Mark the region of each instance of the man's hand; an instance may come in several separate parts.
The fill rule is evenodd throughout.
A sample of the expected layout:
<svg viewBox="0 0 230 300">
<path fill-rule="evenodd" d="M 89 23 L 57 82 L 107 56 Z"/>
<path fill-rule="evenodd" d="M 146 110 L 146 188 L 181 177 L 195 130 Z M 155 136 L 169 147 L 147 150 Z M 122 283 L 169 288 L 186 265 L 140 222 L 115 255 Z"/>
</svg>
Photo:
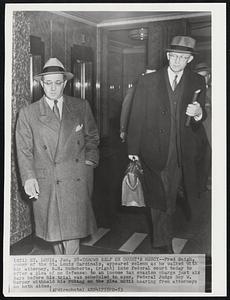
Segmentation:
<svg viewBox="0 0 230 300">
<path fill-rule="evenodd" d="M 197 102 L 192 103 L 194 104 L 188 104 L 187 108 L 186 113 L 188 116 L 194 117 L 195 120 L 198 121 L 202 118 L 202 108 L 201 108 L 199 103 Z"/>
<path fill-rule="evenodd" d="M 31 198 L 35 198 L 38 199 L 39 193 L 39 188 L 37 180 L 34 178 L 26 180 L 24 187 L 25 193 L 29 196 L 30 200 Z"/>
<path fill-rule="evenodd" d="M 128 158 L 133 161 L 135 161 L 139 160 L 139 157 L 136 155 L 128 155 Z"/>
<path fill-rule="evenodd" d="M 125 143 L 126 137 L 126 133 L 123 131 L 120 132 L 120 137 L 123 143 L 124 141 Z"/>
</svg>

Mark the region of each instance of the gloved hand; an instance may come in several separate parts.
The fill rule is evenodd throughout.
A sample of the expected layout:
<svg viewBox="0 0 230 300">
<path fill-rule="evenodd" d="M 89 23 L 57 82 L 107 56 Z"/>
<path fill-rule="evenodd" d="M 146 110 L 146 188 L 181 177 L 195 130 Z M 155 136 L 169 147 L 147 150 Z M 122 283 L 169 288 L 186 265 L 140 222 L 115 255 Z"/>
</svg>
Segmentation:
<svg viewBox="0 0 230 300">
<path fill-rule="evenodd" d="M 194 117 L 195 120 L 198 121 L 202 118 L 202 108 L 200 106 L 199 102 L 195 102 L 192 104 L 188 104 L 186 111 L 186 115 L 193 117 Z"/>
<path fill-rule="evenodd" d="M 39 193 L 39 186 L 37 180 L 35 178 L 31 178 L 31 179 L 26 180 L 24 187 L 25 192 L 29 197 L 29 199 L 34 198 L 38 199 Z"/>
</svg>

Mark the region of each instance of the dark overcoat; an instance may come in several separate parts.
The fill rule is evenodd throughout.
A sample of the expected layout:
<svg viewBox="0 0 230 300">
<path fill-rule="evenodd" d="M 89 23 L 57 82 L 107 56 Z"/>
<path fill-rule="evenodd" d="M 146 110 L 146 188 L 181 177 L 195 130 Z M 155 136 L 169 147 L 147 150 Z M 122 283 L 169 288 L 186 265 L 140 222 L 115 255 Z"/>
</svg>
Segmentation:
<svg viewBox="0 0 230 300">
<path fill-rule="evenodd" d="M 38 199 L 33 201 L 36 235 L 41 238 L 48 241 L 55 241 L 66 240 L 84 237 L 92 233 L 96 230 L 96 224 L 91 202 L 91 197 L 93 181 L 93 167 L 86 165 L 84 160 L 89 160 L 98 163 L 98 150 L 97 148 L 99 141 L 98 131 L 87 100 L 85 100 L 64 96 L 61 124 L 48 105 L 44 98 L 20 110 L 16 128 L 16 139 L 19 167 L 23 186 L 28 178 L 36 178 L 38 181 L 40 192 Z"/>
<path fill-rule="evenodd" d="M 144 194 L 147 205 L 153 208 L 164 210 L 166 209 L 166 196 L 165 191 L 161 177 L 161 171 L 165 168 L 168 157 L 171 125 L 170 114 L 170 105 L 165 73 L 168 71 L 164 68 L 156 72 L 141 76 L 138 83 L 133 101 L 129 124 L 128 135 L 128 154 L 139 155 L 144 171 Z M 198 167 L 200 148 L 200 136 L 199 129 L 206 116 L 204 107 L 205 101 L 205 82 L 203 77 L 190 71 L 187 67 L 183 72 L 184 86 L 184 90 L 182 96 L 179 117 L 180 151 L 183 174 L 185 187 L 188 197 L 197 197 L 199 184 L 197 181 L 199 171 Z M 200 104 L 203 110 L 203 115 L 201 121 L 196 121 L 192 117 L 189 128 L 185 126 L 187 117 L 186 112 L 187 105 L 192 102 L 194 92 L 199 89 L 202 89 L 197 100 Z"/>
</svg>

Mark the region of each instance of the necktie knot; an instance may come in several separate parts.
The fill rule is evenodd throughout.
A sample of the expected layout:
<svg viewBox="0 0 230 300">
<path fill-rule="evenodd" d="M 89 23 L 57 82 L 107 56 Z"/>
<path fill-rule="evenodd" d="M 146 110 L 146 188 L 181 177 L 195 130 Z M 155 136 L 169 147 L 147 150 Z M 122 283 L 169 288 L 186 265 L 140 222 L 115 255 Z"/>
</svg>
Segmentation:
<svg viewBox="0 0 230 300">
<path fill-rule="evenodd" d="M 59 121 L 60 119 L 60 114 L 59 109 L 57 104 L 58 102 L 58 100 L 54 100 L 54 102 L 53 111 L 58 119 Z"/>
<path fill-rule="evenodd" d="M 172 85 L 172 90 L 174 91 L 175 90 L 178 83 L 177 84 L 177 79 L 178 75 L 175 75 Z"/>
</svg>

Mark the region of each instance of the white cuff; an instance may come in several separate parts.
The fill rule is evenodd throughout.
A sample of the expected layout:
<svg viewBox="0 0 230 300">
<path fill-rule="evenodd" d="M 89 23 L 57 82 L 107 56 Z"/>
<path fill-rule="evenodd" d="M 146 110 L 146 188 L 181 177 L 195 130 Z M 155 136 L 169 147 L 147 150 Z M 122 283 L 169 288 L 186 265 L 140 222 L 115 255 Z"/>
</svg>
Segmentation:
<svg viewBox="0 0 230 300">
<path fill-rule="evenodd" d="M 202 115 L 203 115 L 201 111 L 201 114 L 197 116 L 194 116 L 195 121 L 200 121 L 202 119 Z"/>
<path fill-rule="evenodd" d="M 199 108 L 200 110 L 200 114 L 195 116 L 194 117 L 195 121 L 200 121 L 202 118 L 202 114 L 203 116 L 202 112 L 202 108 L 200 107 L 200 103 L 198 102 L 193 103 L 196 104 Z"/>
</svg>

